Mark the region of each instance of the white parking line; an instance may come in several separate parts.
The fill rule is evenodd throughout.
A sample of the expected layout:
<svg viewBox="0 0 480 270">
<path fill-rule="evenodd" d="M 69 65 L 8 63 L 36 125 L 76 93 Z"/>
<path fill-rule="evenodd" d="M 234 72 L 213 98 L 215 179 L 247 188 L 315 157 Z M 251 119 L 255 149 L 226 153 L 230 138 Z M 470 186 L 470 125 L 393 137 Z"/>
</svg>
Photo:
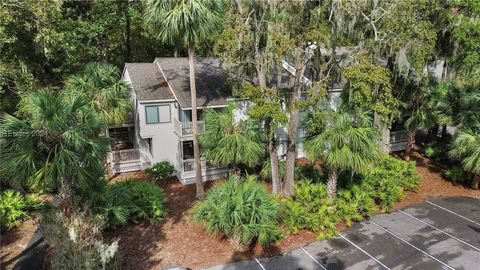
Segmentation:
<svg viewBox="0 0 480 270">
<path fill-rule="evenodd" d="M 452 238 L 474 249 L 478 251 L 480 251 L 480 248 L 478 248 L 456 237 L 447 232 L 432 225 L 422 220 L 401 210 L 398 211 L 416 220 L 433 228 L 438 231 L 439 231 Z"/>
<path fill-rule="evenodd" d="M 480 226 L 480 223 L 479 223 L 468 218 L 452 211 L 441 206 L 432 202 L 428 201 L 426 201 L 426 202 L 435 206 L 441 209 L 457 216 L 462 218 L 475 224 L 479 226 Z"/>
<path fill-rule="evenodd" d="M 317 266 L 318 264 L 322 269 L 327 270 L 324 266 L 320 263 L 308 252 L 302 247 L 301 248 L 316 264 L 317 262 Z"/>
<path fill-rule="evenodd" d="M 255 260 L 260 266 L 263 270 L 267 270 L 265 268 L 256 257 Z"/>
<path fill-rule="evenodd" d="M 425 255 L 436 261 L 440 263 L 446 267 L 450 269 L 454 270 L 456 269 L 452 267 L 441 261 L 430 254 L 419 248 L 410 243 L 401 237 L 397 235 L 389 230 L 378 224 L 370 220 L 370 224 L 371 223 L 377 226 L 383 230 L 388 233 L 405 243 L 417 250 L 421 252 Z"/>
<path fill-rule="evenodd" d="M 390 268 L 385 265 L 377 259 L 368 253 L 360 247 L 351 241 L 341 234 L 338 235 L 355 247 L 368 256 L 382 266 L 386 269 L 391 270 Z"/>
</svg>

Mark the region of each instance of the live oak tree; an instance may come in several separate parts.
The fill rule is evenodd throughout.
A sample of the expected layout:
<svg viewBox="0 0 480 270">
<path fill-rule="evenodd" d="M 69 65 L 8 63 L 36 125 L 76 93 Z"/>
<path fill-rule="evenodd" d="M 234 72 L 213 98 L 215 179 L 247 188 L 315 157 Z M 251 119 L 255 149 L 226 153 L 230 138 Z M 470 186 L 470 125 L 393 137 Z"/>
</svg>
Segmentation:
<svg viewBox="0 0 480 270">
<path fill-rule="evenodd" d="M 146 16 L 147 20 L 154 28 L 158 37 L 164 42 L 171 43 L 181 41 L 188 49 L 191 101 L 193 133 L 193 141 L 196 178 L 197 198 L 202 198 L 204 194 L 198 135 L 197 101 L 196 88 L 195 65 L 194 55 L 195 53 L 195 45 L 208 37 L 218 25 L 223 8 L 223 2 L 220 0 L 148 0 L 146 3 Z"/>
<path fill-rule="evenodd" d="M 278 15 L 277 10 L 278 1 L 237 1 L 229 6 L 225 30 L 221 34 L 217 47 L 217 51 L 232 67 L 233 78 L 237 86 L 239 94 L 250 99 L 253 103 L 249 110 L 250 116 L 262 119 L 268 140 L 268 151 L 270 158 L 272 177 L 272 190 L 274 194 L 282 191 L 278 166 L 277 146 L 278 142 L 275 136 L 275 130 L 278 125 L 286 125 L 288 118 L 281 106 L 282 97 L 280 93 L 282 80 L 281 73 L 275 71 L 281 70 L 281 63 L 275 52 L 274 41 L 272 35 L 273 31 L 278 27 L 274 17 Z M 251 77 L 244 81 L 245 77 Z"/>
<path fill-rule="evenodd" d="M 254 71 L 254 82 L 244 82 L 240 83 L 242 89 L 240 94 L 248 98 L 253 102 L 249 112 L 254 117 L 258 117 L 264 121 L 268 139 L 268 147 L 273 193 L 282 192 L 287 195 L 293 195 L 294 162 L 296 157 L 296 133 L 298 126 L 298 109 L 307 107 L 306 102 L 300 102 L 301 93 L 306 92 L 311 88 L 317 87 L 315 95 L 320 91 L 317 83 L 306 87 L 304 77 L 308 61 L 313 56 L 316 46 L 308 47 L 321 38 L 321 27 L 317 27 L 319 22 L 317 17 L 311 18 L 316 10 L 316 3 L 307 1 L 237 1 L 231 6 L 228 24 L 233 28 L 226 28 L 217 46 L 217 50 L 222 57 L 236 66 L 232 73 L 237 77 L 244 77 Z M 275 128 L 288 126 L 288 135 L 286 157 L 286 174 L 283 187 L 280 176 L 277 149 L 279 141 L 275 136 Z M 287 89 L 284 76 L 294 77 L 292 89 Z M 289 58 L 294 70 L 286 71 L 284 65 Z M 315 98 L 310 103 L 314 104 Z"/>
</svg>

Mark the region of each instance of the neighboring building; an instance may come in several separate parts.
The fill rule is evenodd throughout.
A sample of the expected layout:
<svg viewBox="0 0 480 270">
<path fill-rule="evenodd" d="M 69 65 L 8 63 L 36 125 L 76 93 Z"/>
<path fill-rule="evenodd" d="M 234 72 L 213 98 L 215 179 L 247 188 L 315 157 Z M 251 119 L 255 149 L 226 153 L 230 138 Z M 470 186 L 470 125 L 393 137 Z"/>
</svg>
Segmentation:
<svg viewBox="0 0 480 270">
<path fill-rule="evenodd" d="M 108 131 L 110 137 L 115 138 L 117 142 L 110 153 L 109 160 L 110 168 L 113 173 L 142 170 L 158 162 L 167 161 L 173 164 L 177 171 L 177 176 L 183 184 L 190 184 L 195 182 L 191 112 L 191 103 L 188 58 L 156 58 L 153 63 L 126 63 L 123 73 L 123 79 L 132 91 L 131 99 L 134 105 L 134 112 L 123 125 L 110 127 Z M 221 60 L 217 58 L 195 58 L 195 65 L 197 94 L 198 128 L 200 133 L 204 131 L 205 125 L 202 119 L 202 111 L 207 108 L 221 110 L 227 106 L 229 102 L 235 102 L 237 106 L 234 116 L 239 119 L 247 116 L 248 100 L 233 98 L 227 83 L 227 76 L 224 72 Z M 229 168 L 215 166 L 202 158 L 202 173 L 204 181 L 226 177 Z M 342 86 L 333 83 L 329 92 L 331 106 L 335 108 L 340 104 L 340 95 Z M 276 132 L 280 140 L 279 157 L 286 152 L 287 128 L 277 128 Z M 285 61 L 284 65 L 285 73 L 282 87 L 291 87 L 291 67 Z M 397 141 L 398 133 L 394 133 L 395 150 L 401 149 L 400 143 L 404 148 L 405 143 Z M 299 143 L 297 149 L 297 157 L 304 157 L 303 145 Z M 300 142 L 304 136 L 303 128 L 299 128 L 296 136 Z M 302 110 L 300 114 L 300 120 L 304 114 Z"/>
</svg>

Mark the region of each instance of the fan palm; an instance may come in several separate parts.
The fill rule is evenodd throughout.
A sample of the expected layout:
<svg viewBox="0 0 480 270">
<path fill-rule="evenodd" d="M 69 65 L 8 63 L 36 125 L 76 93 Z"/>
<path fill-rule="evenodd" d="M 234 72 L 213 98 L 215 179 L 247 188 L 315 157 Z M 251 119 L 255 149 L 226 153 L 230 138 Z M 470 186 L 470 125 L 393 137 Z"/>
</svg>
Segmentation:
<svg viewBox="0 0 480 270">
<path fill-rule="evenodd" d="M 118 125 L 124 122 L 127 115 L 132 111 L 133 107 L 130 97 L 130 91 L 124 82 L 119 79 L 119 70 L 113 65 L 93 62 L 86 65 L 82 73 L 69 77 L 66 82 L 64 92 L 69 98 L 75 97 L 82 95 L 88 98 L 90 107 L 99 113 L 107 124 Z"/>
<path fill-rule="evenodd" d="M 214 164 L 227 165 L 231 165 L 235 171 L 238 171 L 238 164 L 241 163 L 250 166 L 255 166 L 264 154 L 264 148 L 262 135 L 258 121 L 249 118 L 245 120 L 236 120 L 234 116 L 235 105 L 231 102 L 224 112 L 220 113 L 212 109 L 205 110 L 205 123 L 206 125 L 205 132 L 199 136 L 200 141 L 202 148 L 202 154 Z"/>
<path fill-rule="evenodd" d="M 373 128 L 367 119 L 359 115 L 355 117 L 343 108 L 336 112 L 330 112 L 325 120 L 325 130 L 317 135 L 309 137 L 305 142 L 304 147 L 309 158 L 313 160 L 322 159 L 329 172 L 327 187 L 327 193 L 330 198 L 335 197 L 336 193 L 338 176 L 339 172 L 347 170 L 359 173 L 365 171 L 372 162 L 379 157 L 379 150 L 378 145 L 379 135 L 377 130 Z"/>
<path fill-rule="evenodd" d="M 281 208 L 279 202 L 269 194 L 265 187 L 257 181 L 255 176 L 247 176 L 245 179 L 232 176 L 223 183 L 215 186 L 208 191 L 206 198 L 195 205 L 192 211 L 192 219 L 197 222 L 203 225 L 208 232 L 215 233 L 221 233 L 230 238 L 237 247 L 243 246 L 247 246 L 256 240 L 263 246 L 267 246 L 282 238 L 282 232 L 279 227 L 279 216 Z"/>
<path fill-rule="evenodd" d="M 3 114 L 0 119 L 0 129 L 4 133 L 0 140 L 0 148 L 2 152 L 0 159 L 0 173 L 21 184 L 31 180 L 35 185 L 45 188 L 60 188 L 65 203 L 69 203 L 71 192 L 85 188 L 105 174 L 104 164 L 110 144 L 109 139 L 98 136 L 104 127 L 104 121 L 88 106 L 89 101 L 82 96 L 72 99 L 66 99 L 50 90 L 42 89 L 24 98 L 26 120 L 19 119 L 11 115 Z"/>
<path fill-rule="evenodd" d="M 199 144 L 198 139 L 197 112 L 197 107 L 194 57 L 195 45 L 207 38 L 210 33 L 217 27 L 223 6 L 223 0 L 147 0 L 146 5 L 146 18 L 148 23 L 154 28 L 159 38 L 165 42 L 174 43 L 180 40 L 188 49 L 190 80 L 192 118 L 193 130 L 193 137 L 196 179 L 197 197 L 203 197 L 204 193 L 202 179 Z"/>
<path fill-rule="evenodd" d="M 423 79 L 417 87 L 417 96 L 409 109 L 411 112 L 405 122 L 405 126 L 407 129 L 407 143 L 405 151 L 405 160 L 409 161 L 411 152 L 416 134 L 418 128 L 431 128 L 437 125 L 446 123 L 445 117 L 442 113 L 443 109 L 441 89 L 444 88 L 439 87 L 430 79 Z"/>
<path fill-rule="evenodd" d="M 477 189 L 479 188 L 480 178 L 480 134 L 469 129 L 459 130 L 456 135 L 452 145 L 452 149 L 450 150 L 449 155 L 453 158 L 460 160 L 464 169 L 474 174 L 474 179 L 472 184 L 472 188 Z"/>
</svg>

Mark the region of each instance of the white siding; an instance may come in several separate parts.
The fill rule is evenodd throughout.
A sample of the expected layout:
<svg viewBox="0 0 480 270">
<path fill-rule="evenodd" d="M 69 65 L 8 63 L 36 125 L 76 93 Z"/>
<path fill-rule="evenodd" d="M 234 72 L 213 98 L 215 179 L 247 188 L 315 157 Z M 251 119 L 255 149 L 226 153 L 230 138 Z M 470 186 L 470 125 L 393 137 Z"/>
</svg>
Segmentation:
<svg viewBox="0 0 480 270">
<path fill-rule="evenodd" d="M 175 165 L 176 169 L 180 169 L 177 158 L 179 153 L 178 144 L 179 146 L 179 138 L 175 133 L 174 120 L 178 118 L 178 105 L 174 102 L 158 102 L 150 103 L 142 102 L 138 104 L 138 118 L 135 122 L 139 124 L 139 136 L 141 141 L 143 141 L 141 148 L 147 151 L 149 146 L 146 140 L 151 138 L 151 145 L 152 163 L 155 163 L 163 161 L 168 161 Z M 164 122 L 152 124 L 146 124 L 145 106 L 150 106 L 153 105 L 167 105 L 165 106 L 161 106 L 160 115 L 162 121 L 169 120 L 168 122 Z M 167 110 L 170 116 L 169 119 L 163 118 L 168 115 Z"/>
</svg>

